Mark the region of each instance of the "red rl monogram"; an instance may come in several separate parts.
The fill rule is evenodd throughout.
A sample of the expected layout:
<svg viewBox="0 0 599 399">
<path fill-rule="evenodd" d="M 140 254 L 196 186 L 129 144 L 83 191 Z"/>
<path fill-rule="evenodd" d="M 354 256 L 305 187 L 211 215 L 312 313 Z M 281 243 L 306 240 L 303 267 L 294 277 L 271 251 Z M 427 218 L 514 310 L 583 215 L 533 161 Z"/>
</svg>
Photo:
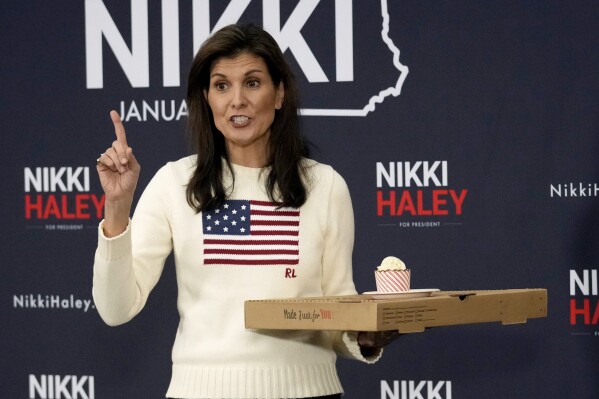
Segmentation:
<svg viewBox="0 0 599 399">
<path fill-rule="evenodd" d="M 285 278 L 295 278 L 297 277 L 295 273 L 295 269 L 290 268 L 286 268 L 285 271 Z"/>
</svg>

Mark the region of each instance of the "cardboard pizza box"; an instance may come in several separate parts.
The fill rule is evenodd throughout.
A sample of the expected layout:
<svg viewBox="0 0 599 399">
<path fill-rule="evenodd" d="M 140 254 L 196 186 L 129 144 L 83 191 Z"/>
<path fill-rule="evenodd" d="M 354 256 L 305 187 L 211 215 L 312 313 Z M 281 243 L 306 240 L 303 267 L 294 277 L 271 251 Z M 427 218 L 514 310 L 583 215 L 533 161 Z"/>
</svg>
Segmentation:
<svg viewBox="0 0 599 399">
<path fill-rule="evenodd" d="M 506 324 L 526 323 L 529 318 L 542 318 L 547 316 L 547 289 L 468 290 L 460 291 L 444 291 L 423 289 L 394 294 L 369 293 L 361 295 L 302 298 L 291 298 L 245 301 L 245 328 L 250 329 L 273 329 L 367 331 L 397 330 L 403 333 L 421 332 L 428 327 L 435 327 L 476 323 L 495 322 Z"/>
</svg>

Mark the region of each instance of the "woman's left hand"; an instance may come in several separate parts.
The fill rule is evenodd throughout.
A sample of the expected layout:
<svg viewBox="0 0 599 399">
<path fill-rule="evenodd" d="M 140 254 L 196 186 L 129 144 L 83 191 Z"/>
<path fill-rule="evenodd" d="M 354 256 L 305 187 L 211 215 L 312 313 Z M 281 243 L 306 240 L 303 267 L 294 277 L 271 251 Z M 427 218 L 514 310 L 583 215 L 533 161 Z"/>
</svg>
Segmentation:
<svg viewBox="0 0 599 399">
<path fill-rule="evenodd" d="M 391 330 L 387 331 L 363 331 L 358 333 L 357 340 L 363 354 L 368 357 L 377 352 L 383 347 L 389 344 L 398 338 L 402 335 L 396 330 Z"/>
</svg>

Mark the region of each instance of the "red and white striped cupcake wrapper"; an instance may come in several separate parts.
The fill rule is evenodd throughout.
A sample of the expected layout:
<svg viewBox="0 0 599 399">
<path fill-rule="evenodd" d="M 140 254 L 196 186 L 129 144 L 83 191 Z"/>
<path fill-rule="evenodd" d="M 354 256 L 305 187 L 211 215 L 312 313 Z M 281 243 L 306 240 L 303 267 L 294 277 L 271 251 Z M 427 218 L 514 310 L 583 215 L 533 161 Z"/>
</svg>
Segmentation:
<svg viewBox="0 0 599 399">
<path fill-rule="evenodd" d="M 375 271 L 375 277 L 377 289 L 378 292 L 401 292 L 410 290 L 410 280 L 411 272 L 409 268 L 405 270 L 395 270 Z"/>
</svg>

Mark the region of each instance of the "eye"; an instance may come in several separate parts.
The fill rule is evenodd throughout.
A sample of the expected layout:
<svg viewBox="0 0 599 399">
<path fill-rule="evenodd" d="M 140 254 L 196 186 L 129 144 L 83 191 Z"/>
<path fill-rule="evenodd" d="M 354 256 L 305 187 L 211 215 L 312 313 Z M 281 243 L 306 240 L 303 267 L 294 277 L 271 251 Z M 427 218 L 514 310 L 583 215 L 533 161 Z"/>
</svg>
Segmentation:
<svg viewBox="0 0 599 399">
<path fill-rule="evenodd" d="M 227 85 L 225 82 L 215 82 L 213 86 L 218 91 L 222 91 L 226 90 L 228 86 Z"/>
<path fill-rule="evenodd" d="M 251 79 L 247 81 L 246 85 L 251 88 L 256 88 L 260 86 L 260 81 L 256 79 Z"/>
</svg>

